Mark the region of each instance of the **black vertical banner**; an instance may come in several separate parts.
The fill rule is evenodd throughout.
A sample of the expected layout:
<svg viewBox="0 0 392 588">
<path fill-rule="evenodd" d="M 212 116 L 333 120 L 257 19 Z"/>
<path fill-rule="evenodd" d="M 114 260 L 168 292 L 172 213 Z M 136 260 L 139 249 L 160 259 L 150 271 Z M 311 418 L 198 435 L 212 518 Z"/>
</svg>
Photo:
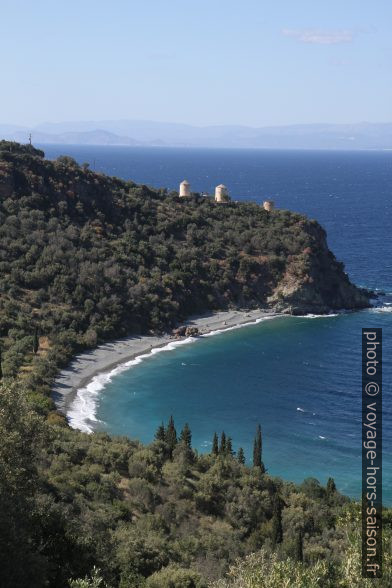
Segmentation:
<svg viewBox="0 0 392 588">
<path fill-rule="evenodd" d="M 362 578 L 382 578 L 382 573 L 382 328 L 363 328 L 362 333 Z"/>
</svg>

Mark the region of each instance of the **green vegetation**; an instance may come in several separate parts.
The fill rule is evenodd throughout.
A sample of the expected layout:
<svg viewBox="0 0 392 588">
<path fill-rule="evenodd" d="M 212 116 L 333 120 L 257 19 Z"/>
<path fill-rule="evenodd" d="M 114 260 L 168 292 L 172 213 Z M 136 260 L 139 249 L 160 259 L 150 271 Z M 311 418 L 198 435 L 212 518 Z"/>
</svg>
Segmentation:
<svg viewBox="0 0 392 588">
<path fill-rule="evenodd" d="M 211 309 L 266 306 L 298 312 L 322 312 L 332 308 L 365 306 L 368 302 L 367 296 L 351 284 L 326 244 L 324 231 L 316 222 L 289 211 L 267 212 L 254 203 L 231 203 L 220 205 L 196 194 L 185 202 L 174 192 L 155 190 L 92 172 L 87 165 L 79 166 L 71 157 L 61 157 L 53 162 L 45 160 L 42 152 L 31 147 L 2 141 L 0 145 L 0 334 L 2 340 L 2 370 L 5 377 L 23 376 L 37 409 L 44 415 L 51 409 L 50 390 L 53 375 L 79 350 L 109 339 L 131 333 L 167 330 L 191 314 Z"/>
<path fill-rule="evenodd" d="M 266 586 L 368 586 L 359 579 L 358 507 L 339 494 L 332 479 L 325 488 L 311 478 L 299 486 L 271 477 L 263 464 L 261 428 L 256 431 L 253 466 L 246 466 L 244 453 L 226 433 L 214 434 L 211 454 L 199 455 L 193 450 L 190 424 L 177 428 L 172 418 L 158 428 L 153 442 L 146 447 L 134 440 L 100 434 L 88 435 L 71 430 L 55 409 L 49 393 L 56 373 L 79 350 L 130 332 L 164 332 L 193 312 L 236 306 L 274 305 L 300 312 L 367 305 L 367 296 L 350 284 L 342 268 L 325 246 L 325 235 L 318 223 L 284 210 L 268 213 L 255 204 L 227 204 L 220 206 L 198 195 L 182 203 L 176 193 L 152 189 L 91 172 L 67 156 L 50 163 L 33 147 L 0 142 L 0 350 L 1 356 L 0 437 L 0 585 L 5 588 L 156 588 L 201 588 L 210 585 L 247 587 Z M 385 512 L 386 568 L 390 569 L 391 512 Z M 377 586 L 390 586 L 390 575 L 385 582 Z"/>
<path fill-rule="evenodd" d="M 197 455 L 190 446 L 191 430 L 185 426 L 179 440 L 173 441 L 173 419 L 164 428 L 165 440 L 156 439 L 149 447 L 125 438 L 111 438 L 105 434 L 86 435 L 60 426 L 47 424 L 30 409 L 21 390 L 15 384 L 1 389 L 0 431 L 2 442 L 0 446 L 0 585 L 5 588 L 52 586 L 82 588 L 90 586 L 132 588 L 207 587 L 212 580 L 216 586 L 290 586 L 291 577 L 297 578 L 295 586 L 368 586 L 359 580 L 359 507 L 329 487 L 329 492 L 314 479 L 309 479 L 299 486 L 271 477 L 256 467 L 246 467 L 229 453 Z M 385 514 L 384 524 L 386 577 L 378 586 L 390 586 L 391 560 L 390 550 L 392 512 Z M 217 580 L 225 575 L 229 564 L 234 566 L 228 580 Z M 256 583 L 261 576 L 265 584 Z"/>
<path fill-rule="evenodd" d="M 332 562 L 327 559 L 315 557 L 311 563 L 307 564 L 302 563 L 302 550 L 296 559 L 282 557 L 281 552 L 277 551 L 271 554 L 264 548 L 240 560 L 230 567 L 226 577 L 210 584 L 210 588 L 358 588 L 370 588 L 376 586 L 388 587 L 392 585 L 392 567 L 390 518 L 386 518 L 389 522 L 388 530 L 384 539 L 384 566 L 382 579 L 362 579 L 361 574 L 361 565 L 360 508 L 358 504 L 351 504 L 345 508 L 336 520 L 336 533 L 342 537 L 344 548 L 338 560 Z M 298 536 L 302 536 L 301 529 Z"/>
</svg>

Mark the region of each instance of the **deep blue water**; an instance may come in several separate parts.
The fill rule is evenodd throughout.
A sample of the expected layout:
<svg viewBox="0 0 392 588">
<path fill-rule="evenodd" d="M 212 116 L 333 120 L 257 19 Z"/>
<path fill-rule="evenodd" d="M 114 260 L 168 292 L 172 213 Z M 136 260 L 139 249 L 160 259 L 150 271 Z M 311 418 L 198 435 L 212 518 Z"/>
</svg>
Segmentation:
<svg viewBox="0 0 392 588">
<path fill-rule="evenodd" d="M 161 353 L 113 379 L 101 396 L 97 415 L 109 432 L 129 435 L 149 443 L 159 423 L 173 415 L 179 428 L 186 420 L 192 428 L 194 446 L 202 451 L 209 450 L 213 432 L 223 430 L 233 438 L 234 447 L 243 446 L 249 458 L 255 426 L 260 422 L 264 433 L 264 460 L 270 473 L 299 482 L 310 475 L 324 481 L 332 475 L 342 492 L 359 497 L 361 469 L 361 327 L 383 327 L 384 427 L 384 502 L 392 504 L 391 350 L 392 292 L 392 204 L 392 152 L 350 152 L 172 149 L 150 148 L 44 146 L 48 158 L 66 153 L 100 171 L 157 187 L 177 188 L 181 179 L 188 178 L 193 190 L 212 192 L 215 185 L 225 182 L 233 198 L 261 201 L 267 197 L 274 199 L 278 207 L 298 211 L 318 220 L 327 230 L 330 248 L 345 265 L 352 280 L 357 284 L 387 291 L 382 308 L 327 318 L 281 318 L 202 340 L 168 353 Z"/>
</svg>

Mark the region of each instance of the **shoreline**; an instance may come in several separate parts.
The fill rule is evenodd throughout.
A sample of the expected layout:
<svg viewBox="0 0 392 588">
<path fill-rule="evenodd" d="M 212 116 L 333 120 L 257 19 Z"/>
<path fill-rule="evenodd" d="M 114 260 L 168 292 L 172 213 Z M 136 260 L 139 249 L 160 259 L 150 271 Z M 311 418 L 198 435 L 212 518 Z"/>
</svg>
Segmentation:
<svg viewBox="0 0 392 588">
<path fill-rule="evenodd" d="M 99 393 L 111 381 L 112 377 L 126 370 L 161 351 L 170 351 L 179 346 L 195 342 L 200 338 L 217 334 L 242 327 L 257 324 L 266 319 L 287 315 L 275 313 L 267 309 L 248 310 L 238 310 L 221 311 L 188 318 L 182 325 L 199 328 L 199 337 L 177 338 L 170 333 L 159 336 L 149 335 L 127 337 L 103 344 L 92 350 L 77 355 L 67 367 L 60 371 L 54 383 L 52 390 L 52 397 L 58 410 L 66 417 L 71 427 L 86 432 L 94 432 L 94 423 L 98 422 L 95 416 L 95 412 Z"/>
</svg>

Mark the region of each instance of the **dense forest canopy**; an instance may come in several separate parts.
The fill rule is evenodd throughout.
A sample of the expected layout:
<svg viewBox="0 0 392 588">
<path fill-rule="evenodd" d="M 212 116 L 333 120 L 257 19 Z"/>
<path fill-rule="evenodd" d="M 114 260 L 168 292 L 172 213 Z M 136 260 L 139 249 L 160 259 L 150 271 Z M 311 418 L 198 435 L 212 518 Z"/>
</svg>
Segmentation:
<svg viewBox="0 0 392 588">
<path fill-rule="evenodd" d="M 1 353 L 0 438 L 0 584 L 5 588 L 46 587 L 175 588 L 283 586 L 336 587 L 369 586 L 360 579 L 359 506 L 340 495 L 331 478 L 325 488 L 311 478 L 299 486 L 271 477 L 262 459 L 262 431 L 256 430 L 254 456 L 245 456 L 228 435 L 214 435 L 211 454 L 199 455 L 192 448 L 191 428 L 184 423 L 164 423 L 148 447 L 128 438 L 112 438 L 104 434 L 87 435 L 69 429 L 63 417 L 56 413 L 50 394 L 53 378 L 78 350 L 112 338 L 136 332 L 165 332 L 191 314 L 210 309 L 265 307 L 295 313 L 367 306 L 369 295 L 353 286 L 327 246 L 324 230 L 314 221 L 288 211 L 267 212 L 254 203 L 215 204 L 211 199 L 195 194 L 183 201 L 176 192 L 154 189 L 95 173 L 66 156 L 48 162 L 39 149 L 0 141 L 0 347 Z M 386 510 L 384 525 L 386 574 L 379 586 L 391 586 L 391 512 Z"/>
<path fill-rule="evenodd" d="M 3 339 L 3 373 L 9 376 L 16 375 L 26 361 L 34 333 L 47 338 L 46 347 L 55 352 L 64 354 L 65 362 L 76 349 L 133 332 L 164 331 L 191 314 L 208 309 L 221 309 L 229 307 L 269 307 L 292 313 L 323 312 L 338 308 L 357 308 L 368 305 L 368 296 L 351 284 L 339 263 L 328 249 L 324 230 L 314 221 L 285 210 L 268 213 L 255 203 L 231 203 L 218 205 L 210 199 L 196 194 L 188 199 L 180 199 L 177 193 L 153 189 L 92 172 L 87 164 L 80 166 L 70 157 L 59 157 L 55 162 L 45 160 L 43 152 L 33 148 L 3 141 L 0 145 L 0 335 Z"/>
</svg>

